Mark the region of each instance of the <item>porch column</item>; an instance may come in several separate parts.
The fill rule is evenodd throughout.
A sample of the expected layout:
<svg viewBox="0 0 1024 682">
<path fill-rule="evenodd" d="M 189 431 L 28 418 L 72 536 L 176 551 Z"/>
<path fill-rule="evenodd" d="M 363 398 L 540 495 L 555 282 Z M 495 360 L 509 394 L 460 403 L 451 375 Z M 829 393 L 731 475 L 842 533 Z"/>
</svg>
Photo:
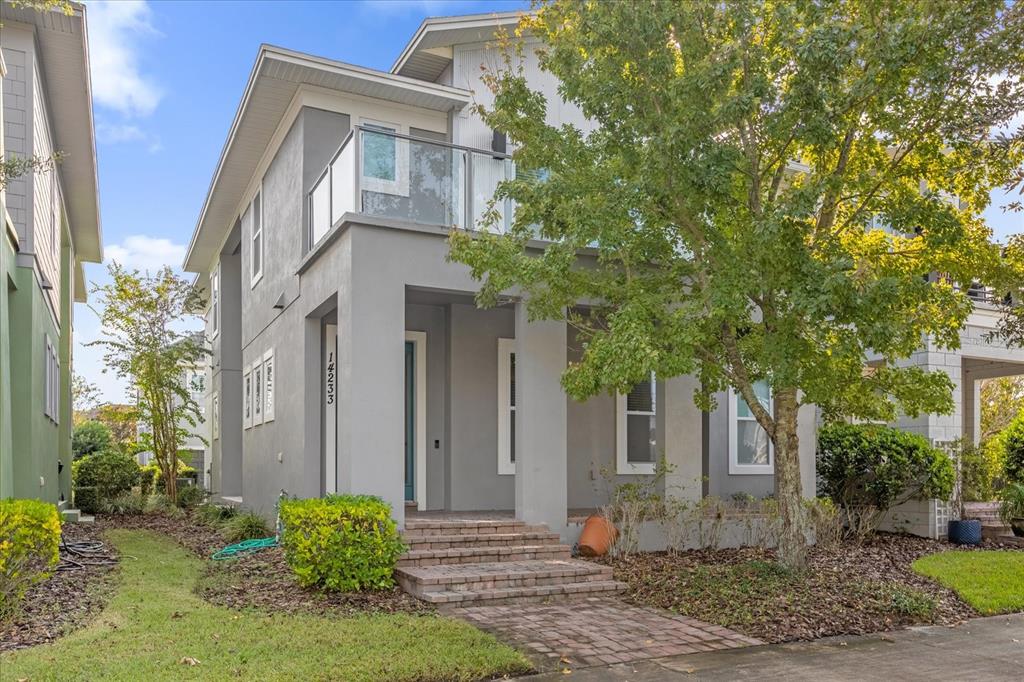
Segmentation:
<svg viewBox="0 0 1024 682">
<path fill-rule="evenodd" d="M 699 381 L 693 374 L 671 378 L 665 381 L 665 457 L 669 470 L 665 477 L 665 496 L 683 500 L 698 502 L 702 496 L 703 465 L 702 460 L 702 412 L 693 402 L 694 391 L 699 389 Z"/>
<path fill-rule="evenodd" d="M 567 526 L 567 398 L 559 382 L 567 362 L 567 334 L 565 320 L 529 322 L 525 302 L 515 303 L 516 375 L 516 407 L 515 444 L 516 458 L 515 491 L 516 517 L 529 523 L 545 523 L 555 532 L 562 532 Z"/>
<path fill-rule="evenodd" d="M 338 295 L 338 369 L 337 478 L 338 492 L 377 495 L 391 505 L 393 517 L 403 528 L 405 512 L 404 487 L 404 283 L 379 277 L 372 267 L 354 257 L 345 263 Z"/>
</svg>

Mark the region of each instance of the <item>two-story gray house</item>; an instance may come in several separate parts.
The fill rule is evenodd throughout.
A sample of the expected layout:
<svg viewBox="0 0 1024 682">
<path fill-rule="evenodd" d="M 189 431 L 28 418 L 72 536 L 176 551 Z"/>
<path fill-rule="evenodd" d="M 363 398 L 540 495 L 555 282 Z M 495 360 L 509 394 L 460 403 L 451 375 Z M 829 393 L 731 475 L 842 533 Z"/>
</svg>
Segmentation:
<svg viewBox="0 0 1024 682">
<path fill-rule="evenodd" d="M 692 404 L 695 377 L 653 378 L 624 396 L 598 396 L 582 403 L 567 398 L 558 381 L 565 366 L 581 352 L 573 331 L 564 321 L 529 322 L 523 301 L 511 293 L 506 305 L 484 311 L 473 304 L 477 286 L 465 266 L 447 261 L 449 229 L 474 229 L 498 183 L 515 171 L 502 142 L 471 109 L 490 100 L 480 67 L 497 68 L 503 60 L 489 45 L 497 29 L 514 25 L 517 13 L 426 19 L 388 73 L 269 46 L 261 47 L 220 159 L 183 266 L 208 294 L 207 333 L 213 348 L 209 393 L 211 488 L 226 499 L 271 515 L 280 490 L 303 497 L 343 491 L 376 494 L 391 503 L 397 520 L 428 510 L 504 512 L 532 524 L 544 523 L 571 541 L 573 510 L 591 510 L 608 500 L 604 472 L 617 482 L 651 475 L 662 454 L 674 468 L 663 485 L 672 494 L 694 499 L 743 493 L 762 496 L 773 492 L 773 452 L 742 400 L 723 392 L 714 411 L 705 414 Z M 904 425 L 941 441 L 977 431 L 977 380 L 995 373 L 1016 373 L 1024 355 L 980 340 L 992 316 L 980 305 L 959 354 L 923 350 L 912 362 L 947 369 L 958 383 L 958 412 L 948 417 L 923 417 Z M 802 482 L 809 496 L 815 491 L 815 408 L 801 412 Z M 923 503 L 910 509 L 916 529 L 929 536 L 945 530 L 937 504 Z M 527 48 L 523 65 L 534 86 L 558 102 L 556 83 Z M 549 122 L 590 126 L 576 107 L 549 106 Z"/>
</svg>

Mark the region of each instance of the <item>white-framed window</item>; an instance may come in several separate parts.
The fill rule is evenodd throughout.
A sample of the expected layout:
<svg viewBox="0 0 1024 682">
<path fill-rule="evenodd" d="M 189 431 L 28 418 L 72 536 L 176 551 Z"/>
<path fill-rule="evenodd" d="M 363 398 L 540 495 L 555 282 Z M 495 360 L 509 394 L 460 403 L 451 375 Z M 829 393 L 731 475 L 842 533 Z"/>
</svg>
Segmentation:
<svg viewBox="0 0 1024 682">
<path fill-rule="evenodd" d="M 729 473 L 733 475 L 761 475 L 774 473 L 773 449 L 767 433 L 757 422 L 746 401 L 734 391 L 730 389 L 729 402 Z M 766 381 L 758 381 L 752 386 L 760 404 L 771 414 L 773 409 L 770 388 Z"/>
<path fill-rule="evenodd" d="M 274 420 L 274 409 L 275 399 L 274 392 L 275 388 L 274 384 L 275 380 L 274 367 L 274 352 L 272 348 L 263 355 L 263 373 L 262 377 L 264 388 L 263 413 L 263 424 Z"/>
<path fill-rule="evenodd" d="M 617 447 L 616 466 L 618 474 L 654 474 L 657 460 L 657 383 L 653 371 L 648 380 L 638 383 L 627 395 L 617 394 L 617 420 L 616 425 Z"/>
<path fill-rule="evenodd" d="M 258 360 L 253 363 L 252 370 L 253 410 L 253 426 L 257 426 L 263 424 L 263 365 L 261 360 Z"/>
<path fill-rule="evenodd" d="M 363 129 L 360 148 L 361 186 L 363 190 L 405 196 L 409 195 L 409 143 L 407 139 L 396 137 L 392 134 L 407 134 L 407 127 L 399 124 L 363 118 L 361 122 Z"/>
<path fill-rule="evenodd" d="M 498 338 L 498 474 L 503 475 L 515 474 L 515 431 L 516 409 L 515 376 L 515 339 Z"/>
<path fill-rule="evenodd" d="M 220 433 L 220 415 L 219 396 L 217 392 L 213 392 L 211 396 L 211 407 L 212 429 L 212 439 L 215 440 L 219 439 Z"/>
<path fill-rule="evenodd" d="M 251 366 L 246 366 L 243 372 L 243 428 L 248 429 L 252 427 L 252 411 L 253 407 L 252 400 L 253 395 L 252 386 L 252 370 Z"/>
<path fill-rule="evenodd" d="M 44 403 L 44 414 L 56 425 L 59 420 L 59 402 L 60 366 L 56 347 L 47 334 L 44 338 L 44 389 L 43 393 Z"/>
<path fill-rule="evenodd" d="M 211 339 L 216 338 L 219 333 L 220 323 L 220 268 L 219 266 L 212 271 L 210 278 L 210 292 L 211 296 L 210 303 L 211 328 L 212 330 Z"/>
<path fill-rule="evenodd" d="M 262 238 L 263 218 L 262 182 L 253 199 L 250 206 L 251 210 L 251 217 L 252 231 L 250 255 L 251 275 L 251 288 L 254 288 L 263 277 L 264 242 Z"/>
</svg>

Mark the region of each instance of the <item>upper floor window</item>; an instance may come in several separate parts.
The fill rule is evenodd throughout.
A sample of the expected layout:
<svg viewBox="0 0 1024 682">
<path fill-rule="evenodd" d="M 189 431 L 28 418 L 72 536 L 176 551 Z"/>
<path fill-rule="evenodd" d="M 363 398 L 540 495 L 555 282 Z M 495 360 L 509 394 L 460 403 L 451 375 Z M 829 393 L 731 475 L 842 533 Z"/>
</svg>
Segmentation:
<svg viewBox="0 0 1024 682">
<path fill-rule="evenodd" d="M 252 229 L 251 254 L 251 287 L 255 287 L 262 277 L 263 271 L 263 241 L 262 237 L 263 221 L 262 198 L 262 182 L 259 190 L 258 190 L 251 203 Z"/>
<path fill-rule="evenodd" d="M 44 355 L 44 415 L 56 424 L 58 423 L 59 405 L 60 366 L 56 347 L 48 336 L 45 336 Z"/>
<path fill-rule="evenodd" d="M 730 451 L 729 474 L 770 474 L 774 473 L 773 460 L 773 450 L 767 433 L 758 423 L 752 411 L 744 399 L 730 390 L 730 420 L 729 447 Z M 766 381 L 754 382 L 753 389 L 759 403 L 769 414 L 773 413 L 770 387 Z"/>
<path fill-rule="evenodd" d="M 498 338 L 498 474 L 515 474 L 515 434 L 516 412 L 515 371 L 515 339 Z"/>
<path fill-rule="evenodd" d="M 617 474 L 654 474 L 657 457 L 657 382 L 653 371 L 648 380 L 637 383 L 627 395 L 617 395 Z"/>
<path fill-rule="evenodd" d="M 362 188 L 367 191 L 405 196 L 409 195 L 409 143 L 407 139 L 395 136 L 405 134 L 406 129 L 398 124 L 363 119 L 360 154 L 362 169 Z"/>
<path fill-rule="evenodd" d="M 210 338 L 216 338 L 219 332 L 220 320 L 220 270 L 218 266 L 211 274 L 210 285 L 211 304 L 210 307 L 210 322 L 212 333 Z"/>
</svg>

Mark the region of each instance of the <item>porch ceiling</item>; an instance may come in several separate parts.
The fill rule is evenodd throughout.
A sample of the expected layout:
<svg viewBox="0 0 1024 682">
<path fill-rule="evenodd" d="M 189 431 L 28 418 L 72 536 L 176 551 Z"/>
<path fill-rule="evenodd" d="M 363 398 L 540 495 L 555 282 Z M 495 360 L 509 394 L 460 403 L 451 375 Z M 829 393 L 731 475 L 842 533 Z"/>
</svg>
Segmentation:
<svg viewBox="0 0 1024 682">
<path fill-rule="evenodd" d="M 969 358 L 963 359 L 963 371 L 970 374 L 972 379 L 986 379 L 1010 376 L 1020 375 L 1024 374 L 1024 362 L 995 361 L 989 360 Z"/>
</svg>

